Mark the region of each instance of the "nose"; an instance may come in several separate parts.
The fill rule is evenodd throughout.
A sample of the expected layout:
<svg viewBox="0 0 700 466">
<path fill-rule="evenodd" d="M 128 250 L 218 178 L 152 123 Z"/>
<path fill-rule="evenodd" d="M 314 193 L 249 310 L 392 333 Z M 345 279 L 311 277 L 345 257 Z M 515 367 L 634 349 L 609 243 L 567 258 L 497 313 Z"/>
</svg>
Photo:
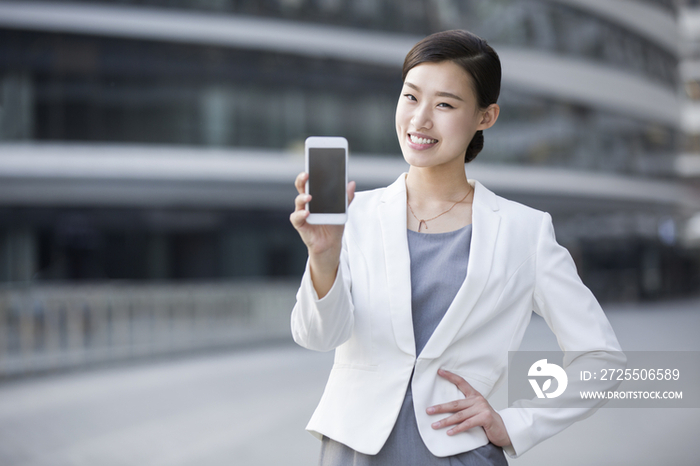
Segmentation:
<svg viewBox="0 0 700 466">
<path fill-rule="evenodd" d="M 420 104 L 416 109 L 411 119 L 411 123 L 414 128 L 418 130 L 421 129 L 428 129 L 432 128 L 432 121 L 431 108 L 424 104 Z"/>
</svg>

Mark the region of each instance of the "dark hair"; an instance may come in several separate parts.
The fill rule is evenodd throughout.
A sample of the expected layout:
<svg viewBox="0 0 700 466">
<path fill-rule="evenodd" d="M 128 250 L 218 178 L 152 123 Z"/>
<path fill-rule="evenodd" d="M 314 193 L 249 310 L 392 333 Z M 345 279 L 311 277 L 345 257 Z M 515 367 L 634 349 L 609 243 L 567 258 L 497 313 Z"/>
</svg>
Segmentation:
<svg viewBox="0 0 700 466">
<path fill-rule="evenodd" d="M 407 73 L 417 65 L 427 62 L 435 62 L 451 61 L 461 66 L 470 77 L 479 108 L 484 109 L 490 105 L 496 103 L 500 93 L 501 71 L 501 66 L 499 58 L 495 51 L 481 38 L 467 31 L 461 30 L 450 30 L 432 34 L 418 42 L 409 52 L 404 61 L 401 80 L 405 80 Z M 483 131 L 478 130 L 466 150 L 465 163 L 472 161 L 482 149 L 484 144 Z"/>
</svg>

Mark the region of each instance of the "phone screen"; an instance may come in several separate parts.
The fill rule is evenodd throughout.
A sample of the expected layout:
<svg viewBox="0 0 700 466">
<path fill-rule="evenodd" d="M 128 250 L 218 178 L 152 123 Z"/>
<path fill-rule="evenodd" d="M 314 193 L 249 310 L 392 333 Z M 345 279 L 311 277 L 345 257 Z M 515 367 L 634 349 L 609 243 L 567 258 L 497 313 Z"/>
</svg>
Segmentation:
<svg viewBox="0 0 700 466">
<path fill-rule="evenodd" d="M 309 213 L 345 213 L 345 179 L 346 159 L 345 148 L 308 148 L 308 155 L 309 176 L 308 180 L 309 192 L 312 197 L 309 206 Z"/>
</svg>

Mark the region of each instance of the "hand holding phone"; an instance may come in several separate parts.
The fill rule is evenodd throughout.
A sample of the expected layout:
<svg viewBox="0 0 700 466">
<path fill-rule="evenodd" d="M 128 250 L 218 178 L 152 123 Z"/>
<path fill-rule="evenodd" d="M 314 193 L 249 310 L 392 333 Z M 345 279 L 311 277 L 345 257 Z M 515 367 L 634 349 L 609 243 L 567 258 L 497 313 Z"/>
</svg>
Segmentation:
<svg viewBox="0 0 700 466">
<path fill-rule="evenodd" d="M 336 200 L 340 198 L 344 207 L 344 213 L 330 212 L 317 212 L 314 204 L 310 205 L 315 197 L 309 195 L 309 184 L 313 190 L 314 182 L 309 183 L 309 167 L 315 165 L 314 159 L 317 154 L 313 151 L 309 154 L 308 148 L 316 148 L 316 142 L 311 137 L 306 146 L 307 171 L 299 174 L 294 182 L 298 193 L 295 199 L 295 210 L 290 216 L 290 221 L 301 237 L 309 251 L 309 262 L 312 282 L 319 298 L 323 297 L 330 289 L 335 279 L 336 273 L 338 267 L 345 221 L 347 217 L 347 207 L 354 197 L 355 182 L 347 183 L 347 142 L 343 138 L 339 141 L 328 141 L 320 149 L 338 148 L 338 142 L 344 150 L 344 156 L 342 164 L 344 166 L 342 176 L 338 176 L 337 171 L 335 178 L 343 180 L 341 184 L 343 192 L 340 196 L 336 189 L 332 191 Z M 317 216 L 317 222 L 322 224 L 314 224 L 307 220 L 313 213 Z M 336 224 L 329 224 L 326 219 L 333 221 L 342 220 Z M 316 178 L 322 182 L 325 177 L 317 174 Z M 334 162 L 337 168 L 338 160 Z M 339 214 L 344 218 L 338 219 Z M 325 215 L 334 216 L 329 218 Z"/>
</svg>

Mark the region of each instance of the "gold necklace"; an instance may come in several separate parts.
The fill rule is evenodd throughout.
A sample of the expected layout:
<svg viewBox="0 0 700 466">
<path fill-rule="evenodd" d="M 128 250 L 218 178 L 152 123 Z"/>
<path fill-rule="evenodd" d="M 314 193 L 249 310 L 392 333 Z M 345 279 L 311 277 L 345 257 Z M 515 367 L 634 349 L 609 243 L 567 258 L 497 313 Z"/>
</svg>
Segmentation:
<svg viewBox="0 0 700 466">
<path fill-rule="evenodd" d="M 414 218 L 419 221 L 419 225 L 418 232 L 422 231 L 421 230 L 422 226 L 425 226 L 426 230 L 428 229 L 427 222 L 435 219 L 447 213 L 451 210 L 458 204 L 464 201 L 472 191 L 471 188 L 466 195 L 460 200 L 454 203 L 450 208 L 436 216 L 429 219 L 420 219 L 416 216 L 411 207 L 407 198 L 407 204 L 410 211 Z"/>
</svg>

